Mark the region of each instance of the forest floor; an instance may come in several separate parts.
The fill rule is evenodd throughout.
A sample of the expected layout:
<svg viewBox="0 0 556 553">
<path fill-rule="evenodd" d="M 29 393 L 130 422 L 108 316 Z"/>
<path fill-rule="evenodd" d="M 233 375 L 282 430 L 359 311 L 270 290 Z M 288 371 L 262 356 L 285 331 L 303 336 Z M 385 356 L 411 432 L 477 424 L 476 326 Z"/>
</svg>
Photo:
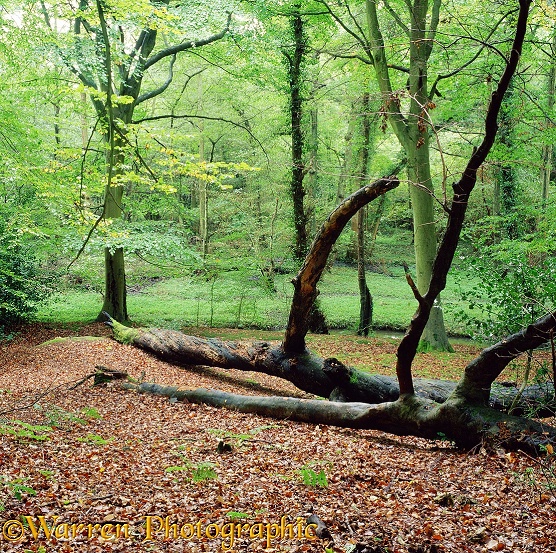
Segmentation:
<svg viewBox="0 0 556 553">
<path fill-rule="evenodd" d="M 303 395 L 283 381 L 260 374 L 202 368 L 184 370 L 155 359 L 141 351 L 112 341 L 106 328 L 99 324 L 70 329 L 41 325 L 29 326 L 10 344 L 0 344 L 0 551 L 68 552 L 157 551 L 178 552 L 261 551 L 407 553 L 504 551 L 542 553 L 556 552 L 556 491 L 546 487 L 556 479 L 543 471 L 543 459 L 533 459 L 522 453 L 458 451 L 445 441 L 432 442 L 409 437 L 275 420 L 124 391 L 116 383 L 93 387 L 91 379 L 76 385 L 99 365 L 162 384 L 215 388 L 248 394 Z M 371 339 L 361 343 L 315 339 L 310 346 L 321 354 L 342 356 L 348 342 L 349 363 L 373 364 L 369 360 L 379 358 L 384 366 L 396 347 L 389 340 Z M 333 539 L 315 539 L 306 519 L 313 512 L 325 523 Z M 472 353 L 472 346 L 460 346 L 447 363 L 461 368 Z M 73 339 L 40 344 L 56 336 L 94 335 L 97 339 Z M 422 355 L 416 365 L 431 365 L 433 357 Z"/>
</svg>

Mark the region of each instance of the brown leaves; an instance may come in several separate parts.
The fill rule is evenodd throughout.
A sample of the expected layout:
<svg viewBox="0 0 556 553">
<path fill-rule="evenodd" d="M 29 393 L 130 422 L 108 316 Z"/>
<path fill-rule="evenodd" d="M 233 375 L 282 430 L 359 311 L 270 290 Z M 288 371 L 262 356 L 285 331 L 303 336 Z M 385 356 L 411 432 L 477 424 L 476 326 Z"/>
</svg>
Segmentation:
<svg viewBox="0 0 556 553">
<path fill-rule="evenodd" d="M 129 537 L 116 540 L 82 539 L 77 543 L 40 539 L 7 544 L 0 536 L 0 551 L 38 550 L 40 545 L 53 552 L 84 550 L 96 552 L 145 550 L 175 552 L 222 551 L 222 540 L 203 537 L 186 541 L 160 535 L 144 545 L 146 515 L 159 516 L 175 524 L 278 523 L 284 514 L 291 523 L 315 513 L 335 538 L 331 548 L 337 552 L 360 551 L 409 553 L 515 551 L 550 551 L 556 541 L 556 517 L 553 503 L 536 492 L 522 476 L 535 464 L 519 453 L 488 456 L 455 451 L 446 444 L 363 431 L 268 420 L 260 417 L 124 392 L 111 383 L 101 390 L 88 383 L 72 391 L 64 386 L 39 400 L 42 408 L 19 412 L 16 417 L 30 424 L 45 424 L 49 406 L 85 418 L 83 408 L 95 408 L 102 418 L 89 417 L 84 424 L 69 419 L 49 432 L 50 441 L 39 442 L 0 435 L 0 501 L 5 510 L 0 513 L 0 523 L 26 515 L 61 516 L 60 521 L 95 523 L 120 522 L 130 524 Z M 0 394 L 0 411 L 51 387 L 83 378 L 98 364 L 139 377 L 143 370 L 147 381 L 254 393 L 244 384 L 254 376 L 227 370 L 224 380 L 216 368 L 183 370 L 153 359 L 138 350 L 108 341 L 59 343 L 35 349 L 21 341 L 2 352 L 0 389 L 11 391 Z M 310 347 L 355 364 L 361 356 L 387 365 L 396 347 L 390 341 L 319 338 Z M 267 550 L 265 540 L 246 536 L 236 539 L 232 551 L 302 551 L 323 553 L 325 541 L 304 539 L 276 539 Z M 276 395 L 296 392 L 290 384 L 257 373 L 257 381 Z M 420 359 L 439 374 L 452 361 L 427 354 Z M 301 469 L 326 476 L 326 485 L 305 484 Z M 218 439 L 232 445 L 232 451 L 218 453 Z M 209 478 L 210 468 L 217 476 Z"/>
</svg>

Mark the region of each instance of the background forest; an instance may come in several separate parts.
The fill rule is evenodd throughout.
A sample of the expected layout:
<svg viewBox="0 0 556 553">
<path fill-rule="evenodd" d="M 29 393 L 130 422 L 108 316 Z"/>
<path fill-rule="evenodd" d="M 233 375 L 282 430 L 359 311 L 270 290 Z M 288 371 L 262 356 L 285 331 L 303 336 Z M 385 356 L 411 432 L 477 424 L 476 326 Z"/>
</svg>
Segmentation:
<svg viewBox="0 0 556 553">
<path fill-rule="evenodd" d="M 371 328 L 403 329 L 415 308 L 415 299 L 404 278 L 404 263 L 421 281 L 419 228 L 434 230 L 427 247 L 436 249 L 436 235 L 443 234 L 445 191 L 458 176 L 483 130 L 486 105 L 511 40 L 516 13 L 503 2 L 423 2 L 424 20 L 431 30 L 417 51 L 406 1 L 363 2 L 289 1 L 156 2 L 119 0 L 55 4 L 2 0 L 0 60 L 0 307 L 2 334 L 9 336 L 13 324 L 30 317 L 61 322 L 95 320 L 102 308 L 121 320 L 178 328 L 186 326 L 284 328 L 293 291 L 291 282 L 318 227 L 341 199 L 373 179 L 397 173 L 402 184 L 360 213 L 340 237 L 321 287 L 320 306 L 329 327 L 364 332 Z M 556 24 L 552 2 L 538 2 L 532 13 L 522 60 L 503 104 L 497 143 L 482 169 L 469 207 L 467 227 L 442 302 L 446 331 L 491 340 L 517 330 L 554 306 L 556 214 L 553 163 Z M 403 116 L 428 136 L 411 152 L 396 126 Z M 423 209 L 418 194 L 426 189 L 429 221 L 415 223 Z M 422 64 L 429 82 L 416 84 L 413 68 Z M 359 314 L 366 297 L 373 308 L 365 323 Z"/>
</svg>

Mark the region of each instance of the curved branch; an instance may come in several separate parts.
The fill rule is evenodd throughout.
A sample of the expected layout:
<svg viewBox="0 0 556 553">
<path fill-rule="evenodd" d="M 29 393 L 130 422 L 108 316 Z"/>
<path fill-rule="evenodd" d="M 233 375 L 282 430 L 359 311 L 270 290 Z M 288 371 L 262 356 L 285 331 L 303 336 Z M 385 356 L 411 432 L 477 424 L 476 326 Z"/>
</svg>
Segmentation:
<svg viewBox="0 0 556 553">
<path fill-rule="evenodd" d="M 550 341 L 556 329 L 556 311 L 553 311 L 533 323 L 527 327 L 492 346 L 482 351 L 479 356 L 467 365 L 464 375 L 454 393 L 470 402 L 487 404 L 492 384 L 510 362 L 526 351 L 533 350 Z"/>
<path fill-rule="evenodd" d="M 159 87 L 147 93 L 140 95 L 135 102 L 136 106 L 143 102 L 153 98 L 161 94 L 169 87 L 173 80 L 173 67 L 176 60 L 176 54 L 174 54 L 171 59 L 169 66 L 169 74 L 167 80 Z"/>
<path fill-rule="evenodd" d="M 156 63 L 165 58 L 190 49 L 206 45 L 222 39 L 229 31 L 232 15 L 232 13 L 228 13 L 227 21 L 224 29 L 218 33 L 206 38 L 197 41 L 193 40 L 185 41 L 179 44 L 171 46 L 162 50 L 148 59 L 145 63 L 142 69 L 145 71 Z"/>
<path fill-rule="evenodd" d="M 322 226 L 314 240 L 310 250 L 297 276 L 293 279 L 294 291 L 288 325 L 283 344 L 284 351 L 291 353 L 301 353 L 305 351 L 305 337 L 308 331 L 308 316 L 318 292 L 316 286 L 326 265 L 331 249 L 345 226 L 351 218 L 360 209 L 374 199 L 399 185 L 399 180 L 395 176 L 380 179 L 360 189 L 344 200 L 331 214 Z"/>
<path fill-rule="evenodd" d="M 400 343 L 397 354 L 396 372 L 400 386 L 400 395 L 410 395 L 414 393 L 411 370 L 411 366 L 417 350 L 419 341 L 428 319 L 436 298 L 445 287 L 447 275 L 453 260 L 465 218 L 469 197 L 476 183 L 477 171 L 485 160 L 493 145 L 498 129 L 497 119 L 503 99 L 518 65 L 527 28 L 530 0 L 519 0 L 520 9 L 510 56 L 507 60 L 506 66 L 495 91 L 493 91 L 485 119 L 485 129 L 482 143 L 474 151 L 458 182 L 453 185 L 453 197 L 447 226 L 434 261 L 429 289 L 423 298 L 410 324 L 406 334 Z"/>
</svg>

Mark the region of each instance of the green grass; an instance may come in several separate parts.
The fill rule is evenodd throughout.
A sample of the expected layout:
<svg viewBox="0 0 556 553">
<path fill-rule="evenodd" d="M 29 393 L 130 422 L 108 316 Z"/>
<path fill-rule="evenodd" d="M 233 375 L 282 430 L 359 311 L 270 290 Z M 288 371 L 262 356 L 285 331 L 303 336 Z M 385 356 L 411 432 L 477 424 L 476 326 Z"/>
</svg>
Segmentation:
<svg viewBox="0 0 556 553">
<path fill-rule="evenodd" d="M 286 325 L 293 291 L 291 281 L 293 274 L 277 275 L 275 281 L 276 293 L 271 293 L 263 286 L 257 268 L 236 266 L 230 271 L 229 266 L 213 264 L 213 272 L 180 277 L 171 273 L 165 278 L 158 269 L 148 280 L 147 273 L 149 267 L 132 266 L 130 270 L 132 287 L 128 295 L 128 311 L 134 324 L 145 326 L 159 326 L 178 329 L 185 327 L 248 328 L 271 330 L 283 329 Z M 367 273 L 368 285 L 374 300 L 374 327 L 402 330 L 406 328 L 416 308 L 416 302 L 406 281 L 401 266 L 393 265 L 388 268 L 389 274 Z M 356 271 L 353 267 L 335 266 L 332 271 L 324 274 L 319 287 L 321 304 L 331 328 L 355 330 L 358 322 L 359 296 Z M 102 297 L 96 286 L 69 286 L 38 313 L 38 321 L 62 323 L 93 321 L 97 316 L 102 304 Z M 454 334 L 465 334 L 465 329 L 454 320 L 450 309 L 458 303 L 457 289 L 451 278 L 442 298 L 447 329 Z"/>
</svg>

